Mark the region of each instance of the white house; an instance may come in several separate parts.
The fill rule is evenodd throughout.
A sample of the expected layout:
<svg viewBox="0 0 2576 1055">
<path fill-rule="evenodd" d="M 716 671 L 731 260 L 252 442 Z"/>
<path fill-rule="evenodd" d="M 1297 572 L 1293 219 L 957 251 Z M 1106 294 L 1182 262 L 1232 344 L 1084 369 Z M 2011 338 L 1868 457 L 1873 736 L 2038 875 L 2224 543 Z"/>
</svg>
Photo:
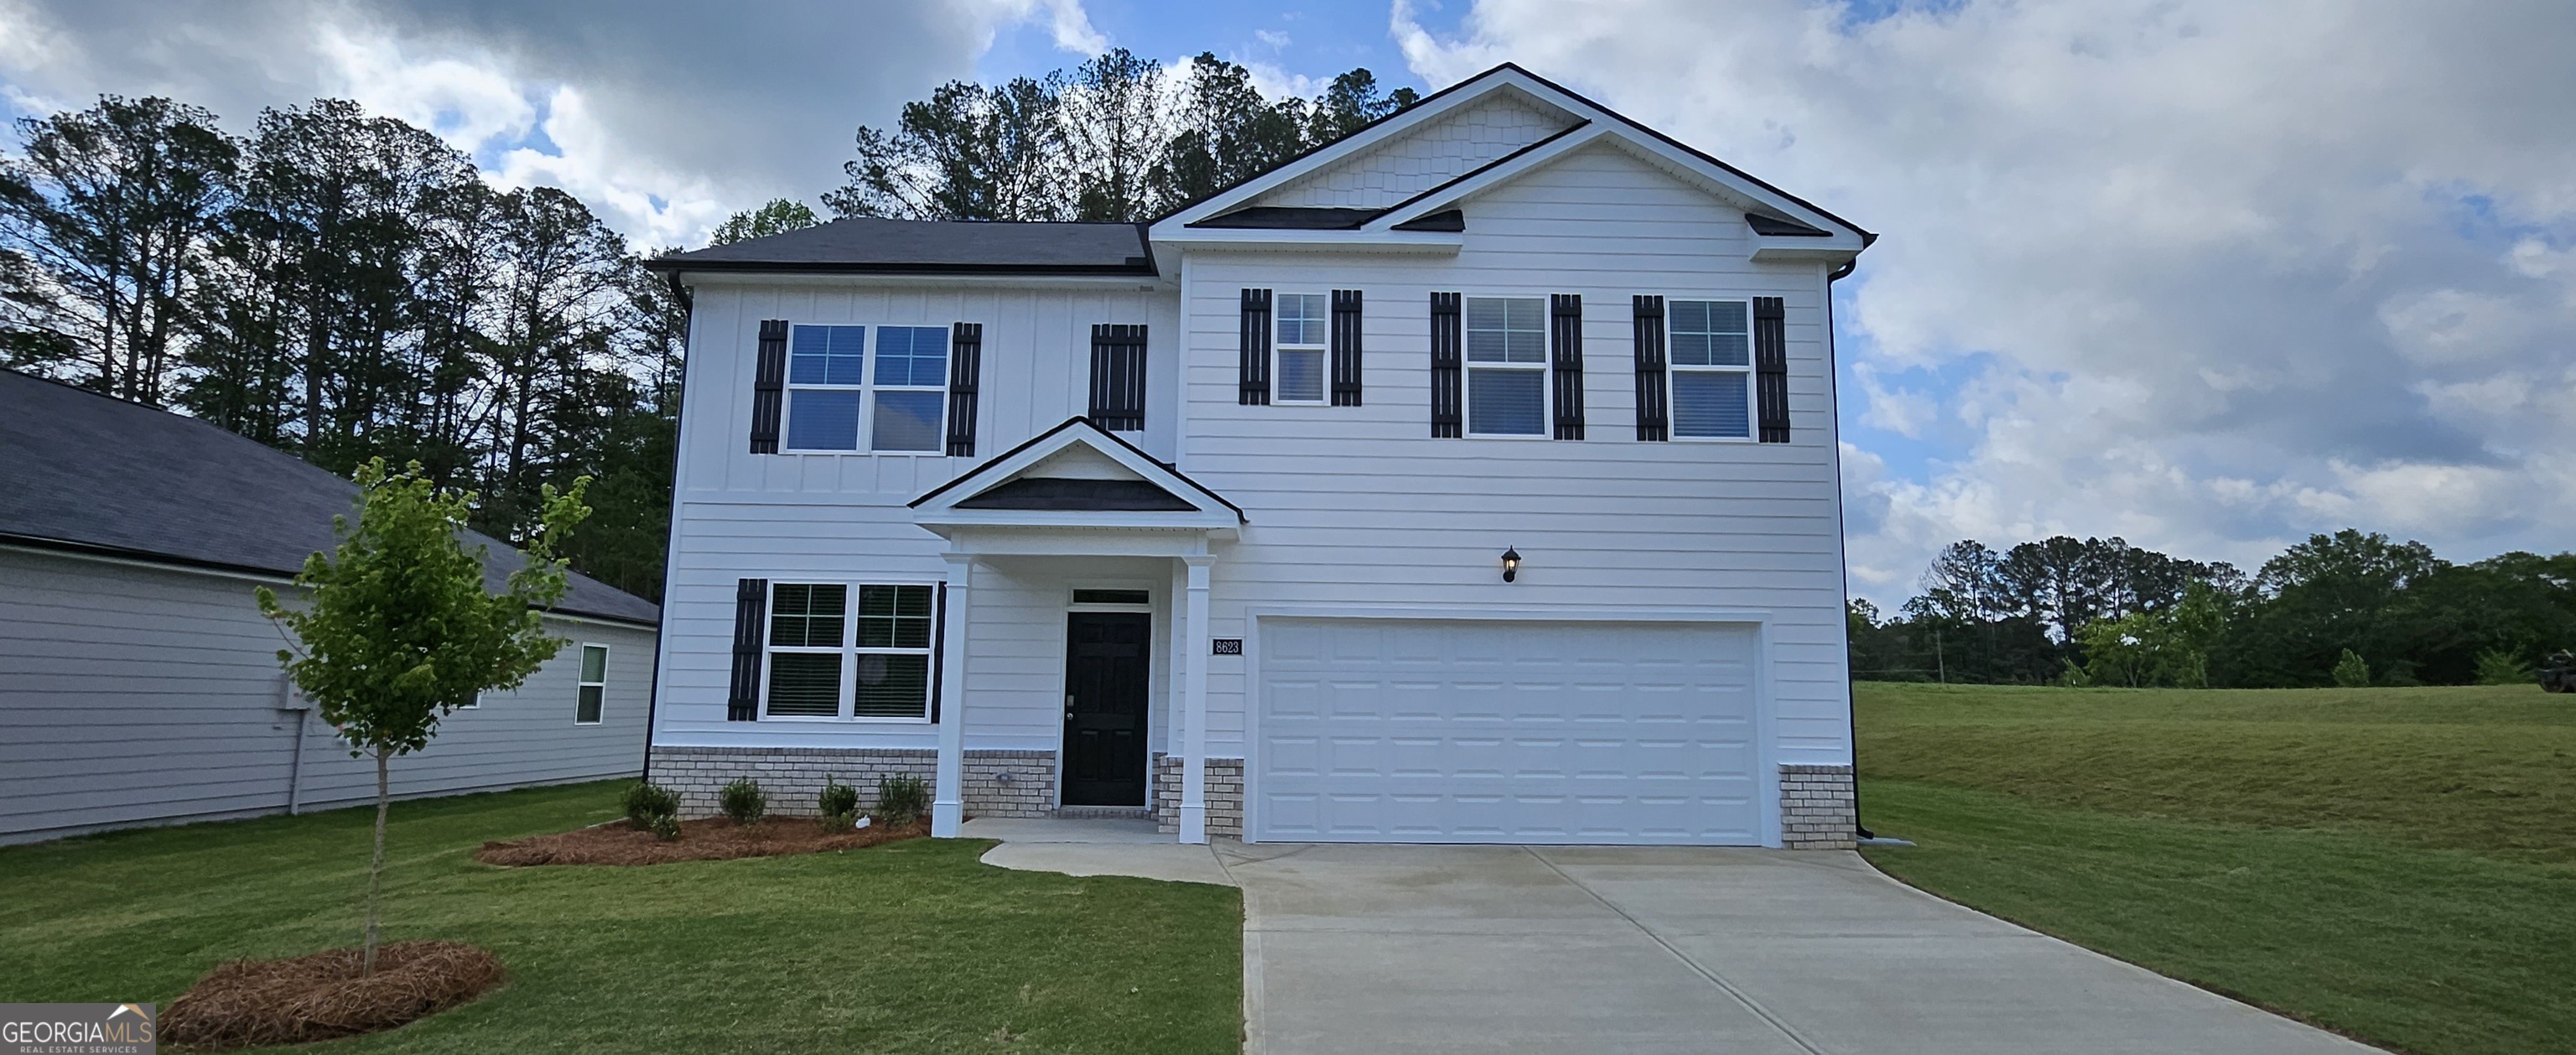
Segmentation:
<svg viewBox="0 0 2576 1055">
<path fill-rule="evenodd" d="M 699 812 L 737 775 L 801 800 L 829 776 L 872 792 L 878 775 L 915 771 L 935 782 L 934 831 L 951 835 L 963 816 L 1150 811 L 1182 840 L 1849 845 L 1854 830 L 1829 290 L 1874 236 L 1805 201 L 1508 64 L 1150 225 L 845 221 L 657 261 L 694 302 L 651 770 Z"/>
</svg>

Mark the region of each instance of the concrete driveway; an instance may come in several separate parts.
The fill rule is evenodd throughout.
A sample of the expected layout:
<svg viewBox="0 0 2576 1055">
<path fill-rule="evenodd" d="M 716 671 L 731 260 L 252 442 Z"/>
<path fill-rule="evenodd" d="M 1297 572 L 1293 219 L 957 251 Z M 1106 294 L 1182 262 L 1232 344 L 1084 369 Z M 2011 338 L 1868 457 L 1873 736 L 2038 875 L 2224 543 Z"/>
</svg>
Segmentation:
<svg viewBox="0 0 2576 1055">
<path fill-rule="evenodd" d="M 1849 853 L 1709 849 L 1219 845 L 1213 856 L 1245 893 L 1248 1051 L 1261 1055 L 1440 1052 L 2019 1053 L 2363 1053 L 2371 1049 L 1959 907 L 1891 881 Z"/>
</svg>

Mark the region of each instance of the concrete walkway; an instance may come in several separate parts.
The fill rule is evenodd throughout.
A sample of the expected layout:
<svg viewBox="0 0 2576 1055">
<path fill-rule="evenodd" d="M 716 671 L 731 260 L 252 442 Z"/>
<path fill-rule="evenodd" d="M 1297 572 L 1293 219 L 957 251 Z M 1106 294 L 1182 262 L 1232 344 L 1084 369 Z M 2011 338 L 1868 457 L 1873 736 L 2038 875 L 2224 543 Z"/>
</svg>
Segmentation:
<svg viewBox="0 0 2576 1055">
<path fill-rule="evenodd" d="M 1005 843 L 985 859 L 1008 867 L 1235 882 L 1245 890 L 1247 1051 L 1262 1055 L 1357 1052 L 1680 1052 L 1983 1055 L 2010 1053 L 2208 1053 L 2353 1055 L 2374 1050 L 1925 895 L 1881 875 L 1852 854 L 1728 849 L 1450 846 L 1085 844 Z"/>
</svg>

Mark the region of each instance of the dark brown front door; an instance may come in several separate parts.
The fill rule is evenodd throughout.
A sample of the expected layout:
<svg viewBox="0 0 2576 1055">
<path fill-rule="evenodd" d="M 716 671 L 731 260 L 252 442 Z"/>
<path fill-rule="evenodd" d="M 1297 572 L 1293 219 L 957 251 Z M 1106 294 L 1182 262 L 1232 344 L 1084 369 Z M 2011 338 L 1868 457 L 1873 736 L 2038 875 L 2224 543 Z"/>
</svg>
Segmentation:
<svg viewBox="0 0 2576 1055">
<path fill-rule="evenodd" d="M 1110 612 L 1077 612 L 1069 614 L 1068 627 L 1062 802 L 1067 805 L 1145 806 L 1148 750 L 1147 713 L 1150 673 L 1150 616 L 1144 613 Z"/>
</svg>

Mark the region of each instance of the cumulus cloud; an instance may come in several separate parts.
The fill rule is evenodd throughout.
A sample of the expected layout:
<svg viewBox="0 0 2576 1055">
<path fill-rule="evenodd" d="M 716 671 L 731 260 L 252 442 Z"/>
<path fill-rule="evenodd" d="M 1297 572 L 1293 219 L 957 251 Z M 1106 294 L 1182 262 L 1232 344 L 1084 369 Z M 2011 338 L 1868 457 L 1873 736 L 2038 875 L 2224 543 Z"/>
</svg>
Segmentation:
<svg viewBox="0 0 2576 1055">
<path fill-rule="evenodd" d="M 2005 542 L 2044 533 L 2111 534 L 2203 559 L 2256 560 L 2308 532 L 2350 525 L 2414 535 L 2461 559 L 2513 547 L 2563 549 L 2576 502 L 2576 428 L 2563 394 L 2576 366 L 2576 114 L 2576 68 L 2561 53 L 2576 33 L 2576 8 L 2545 2 L 2460 5 L 2241 4 L 2219 0 L 1980 0 L 1900 7 L 1874 20 L 1846 3 L 1480 0 L 1453 36 L 1425 31 L 1398 2 L 1390 29 L 1418 75 L 1440 86 L 1504 60 L 1518 61 L 1885 234 L 1842 288 L 1847 418 L 1893 437 L 1930 436 L 1933 414 L 1966 430 L 1912 474 L 1893 473 L 1859 446 L 1846 451 L 1846 486 L 1858 515 L 1850 530 L 1855 586 L 1882 600 L 1901 599 L 1933 548 L 1962 536 Z M 1897 371 L 1970 365 L 1968 379 L 1927 409 L 1924 391 L 1881 383 Z"/>
</svg>

